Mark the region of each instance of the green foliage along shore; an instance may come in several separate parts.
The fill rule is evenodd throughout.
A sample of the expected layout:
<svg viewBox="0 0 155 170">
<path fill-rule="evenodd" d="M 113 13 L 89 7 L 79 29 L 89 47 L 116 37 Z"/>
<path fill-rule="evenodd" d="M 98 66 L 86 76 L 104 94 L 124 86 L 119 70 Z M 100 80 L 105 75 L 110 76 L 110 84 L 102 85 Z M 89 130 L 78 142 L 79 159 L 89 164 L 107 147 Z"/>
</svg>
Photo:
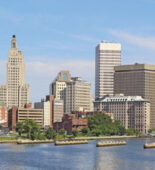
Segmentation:
<svg viewBox="0 0 155 170">
<path fill-rule="evenodd" d="M 139 132 L 135 132 L 134 129 L 125 129 L 125 128 L 121 123 L 119 120 L 113 121 L 112 120 L 109 116 L 102 113 L 100 113 L 87 117 L 88 121 L 88 127 L 84 127 L 81 131 L 75 130 L 77 129 L 72 130 L 72 136 L 68 136 L 68 137 L 87 136 L 102 136 L 123 135 L 127 134 L 128 135 L 137 135 L 141 134 Z M 41 140 L 46 139 L 63 139 L 67 137 L 64 129 L 60 129 L 57 134 L 56 132 L 53 128 L 49 127 L 45 132 L 41 132 L 41 130 L 38 124 L 33 120 L 25 120 L 22 122 L 18 122 L 15 127 L 16 132 L 18 132 L 19 137 L 26 138 L 33 140 L 37 139 Z"/>
<path fill-rule="evenodd" d="M 82 133 L 86 133 L 86 132 L 91 133 L 93 136 L 108 135 L 106 136 L 111 135 L 124 135 L 126 131 L 124 126 L 122 126 L 121 122 L 118 120 L 117 120 L 113 122 L 112 122 L 111 118 L 107 115 L 101 113 L 97 113 L 99 114 L 96 114 L 92 116 L 88 117 L 88 127 L 89 129 L 84 128 L 82 129 Z M 89 131 L 90 129 L 90 132 Z"/>
</svg>

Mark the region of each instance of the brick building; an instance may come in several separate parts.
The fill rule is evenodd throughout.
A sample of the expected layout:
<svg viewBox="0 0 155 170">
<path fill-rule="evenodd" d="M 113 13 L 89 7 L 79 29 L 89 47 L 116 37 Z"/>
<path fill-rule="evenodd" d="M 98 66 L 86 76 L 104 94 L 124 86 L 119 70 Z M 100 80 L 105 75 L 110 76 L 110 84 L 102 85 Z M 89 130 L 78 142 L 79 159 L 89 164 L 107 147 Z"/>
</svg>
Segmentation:
<svg viewBox="0 0 155 170">
<path fill-rule="evenodd" d="M 72 130 L 77 129 L 79 131 L 83 128 L 88 126 L 88 120 L 86 119 L 80 118 L 82 117 L 77 117 L 77 115 L 75 114 L 67 114 L 62 118 L 62 122 L 55 122 L 53 125 L 54 130 L 58 131 L 63 128 L 64 129 L 66 130 L 68 134 L 71 134 Z"/>
</svg>

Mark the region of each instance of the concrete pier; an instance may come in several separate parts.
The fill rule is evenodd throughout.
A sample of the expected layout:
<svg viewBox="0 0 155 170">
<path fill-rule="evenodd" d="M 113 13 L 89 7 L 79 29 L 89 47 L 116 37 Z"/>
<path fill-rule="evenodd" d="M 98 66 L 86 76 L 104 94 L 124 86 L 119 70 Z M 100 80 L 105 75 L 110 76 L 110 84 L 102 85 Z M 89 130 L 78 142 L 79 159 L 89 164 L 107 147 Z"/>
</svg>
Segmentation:
<svg viewBox="0 0 155 170">
<path fill-rule="evenodd" d="M 51 140 L 30 140 L 26 139 L 28 140 L 17 140 L 17 144 L 33 144 L 46 143 L 52 143 L 55 141 Z"/>
<path fill-rule="evenodd" d="M 96 147 L 100 147 L 113 146 L 126 145 L 126 142 L 124 141 L 101 141 L 103 142 L 98 142 L 96 145 Z"/>
<path fill-rule="evenodd" d="M 66 140 L 62 141 L 57 141 L 56 140 L 55 145 L 69 145 L 82 144 L 88 144 L 88 140 L 72 140 L 66 141 L 68 140 L 64 141 Z"/>
<path fill-rule="evenodd" d="M 151 143 L 147 144 L 144 144 L 144 149 L 146 149 L 155 148 L 155 143 Z"/>
</svg>

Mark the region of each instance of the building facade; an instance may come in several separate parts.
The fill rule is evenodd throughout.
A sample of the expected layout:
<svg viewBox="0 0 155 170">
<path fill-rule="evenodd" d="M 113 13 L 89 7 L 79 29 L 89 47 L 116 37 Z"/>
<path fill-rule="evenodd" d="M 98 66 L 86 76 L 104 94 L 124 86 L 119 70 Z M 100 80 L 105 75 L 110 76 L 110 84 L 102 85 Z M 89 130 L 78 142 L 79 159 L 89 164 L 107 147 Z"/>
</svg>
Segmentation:
<svg viewBox="0 0 155 170">
<path fill-rule="evenodd" d="M 114 82 L 114 90 L 115 94 L 122 93 L 123 93 L 127 96 L 131 95 L 134 96 L 136 95 L 141 96 L 145 99 L 151 100 L 150 101 L 150 126 L 151 128 L 155 128 L 155 65 L 140 64 L 136 63 L 135 65 L 124 65 L 115 67 Z"/>
<path fill-rule="evenodd" d="M 84 119 L 80 117 L 76 117 L 76 114 L 65 114 L 67 115 L 63 115 L 65 116 L 63 117 L 61 122 L 55 122 L 53 125 L 54 130 L 58 131 L 57 132 L 61 129 L 62 129 L 62 128 L 66 130 L 68 134 L 71 134 L 72 130 L 77 129 L 79 131 L 83 129 L 81 128 L 88 127 L 88 119 Z"/>
<path fill-rule="evenodd" d="M 120 120 L 125 128 L 128 129 L 128 128 L 132 128 L 136 131 L 140 131 L 141 133 L 146 134 L 150 128 L 150 103 L 148 100 L 144 99 L 140 96 L 125 96 L 122 94 L 120 94 L 118 95 L 106 97 L 97 101 L 94 102 L 94 106 L 96 111 L 105 111 L 108 113 L 112 113 L 114 117 L 114 120 Z"/>
<path fill-rule="evenodd" d="M 61 121 L 63 116 L 64 116 L 64 104 L 63 100 L 62 100 L 55 98 L 54 99 L 54 95 L 48 95 L 50 96 L 46 96 L 46 100 L 41 100 L 43 101 L 34 103 L 34 108 L 37 109 L 43 109 L 43 125 L 44 127 L 53 126 L 53 123 L 57 121 Z"/>
<path fill-rule="evenodd" d="M 66 90 L 67 84 L 65 84 L 71 80 L 71 76 L 69 72 L 70 71 L 64 70 L 62 71 L 60 71 L 55 79 L 50 85 L 50 95 L 54 95 L 56 99 L 62 100 L 64 101 L 64 112 L 66 111 L 66 107 L 65 106 L 66 106 L 65 101 L 66 103 L 65 99 L 66 101 Z"/>
<path fill-rule="evenodd" d="M 13 106 L 19 106 L 17 107 L 25 106 L 23 105 L 29 103 L 29 85 L 27 84 L 25 84 L 25 70 L 24 57 L 24 53 L 20 51 L 18 51 L 16 38 L 14 34 L 11 41 L 11 47 L 8 55 L 7 70 L 7 81 L 6 85 L 0 85 L 0 103 L 2 103 L 6 106 L 10 108 Z"/>
<path fill-rule="evenodd" d="M 56 121 L 61 121 L 63 116 L 64 116 L 64 102 L 65 101 L 61 100 L 55 98 L 53 101 L 53 109 L 52 113 L 53 111 L 52 117 L 53 115 L 53 123 L 58 122 Z"/>
<path fill-rule="evenodd" d="M 114 66 L 117 66 L 121 64 L 121 44 L 117 43 L 103 42 L 103 41 L 96 46 L 95 56 L 96 54 L 95 61 L 95 97 L 96 99 L 101 98 L 106 95 L 113 95 L 114 81 Z"/>
<path fill-rule="evenodd" d="M 74 77 L 76 78 L 71 78 L 73 79 L 69 82 L 67 82 L 66 95 L 66 113 L 69 114 L 74 111 L 92 111 L 91 102 L 92 102 L 91 97 L 91 84 L 88 82 L 84 81 L 79 77 Z"/>
<path fill-rule="evenodd" d="M 43 127 L 43 122 L 44 124 L 43 119 L 43 109 L 26 108 L 21 107 L 23 108 L 18 108 L 17 112 L 18 118 L 18 122 L 22 122 L 26 119 L 30 120 L 34 120 L 40 127 Z"/>
<path fill-rule="evenodd" d="M 46 127 L 51 126 L 51 117 L 50 113 L 51 115 L 50 108 L 50 101 L 42 101 L 40 102 L 34 103 L 34 108 L 37 109 L 43 109 L 43 126 Z"/>
</svg>

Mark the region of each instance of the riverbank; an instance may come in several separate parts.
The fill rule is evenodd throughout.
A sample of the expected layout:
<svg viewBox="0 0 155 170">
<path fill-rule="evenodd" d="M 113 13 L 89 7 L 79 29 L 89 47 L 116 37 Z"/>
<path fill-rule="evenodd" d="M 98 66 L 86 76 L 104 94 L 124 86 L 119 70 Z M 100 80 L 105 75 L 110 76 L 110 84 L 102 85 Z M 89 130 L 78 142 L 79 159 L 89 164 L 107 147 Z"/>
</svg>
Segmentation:
<svg viewBox="0 0 155 170">
<path fill-rule="evenodd" d="M 111 139 L 118 139 L 131 138 L 142 138 L 138 136 L 100 136 L 98 137 L 76 137 L 73 139 L 77 140 L 81 140 L 79 139 L 84 140 L 98 140 Z"/>
<path fill-rule="evenodd" d="M 91 137 L 83 137 L 67 138 L 68 137 L 61 139 L 57 139 L 57 140 L 62 141 L 66 141 L 71 140 L 69 141 L 75 140 L 73 141 L 78 140 L 89 140 L 87 141 L 92 140 L 102 140 L 106 139 L 104 140 L 109 139 L 124 139 L 139 138 L 144 138 L 144 137 L 134 136 L 100 136 L 98 137 L 95 136 Z M 0 144 L 5 143 L 11 143 L 26 144 L 30 144 L 45 143 L 52 143 L 56 140 L 48 140 L 49 139 L 43 140 L 37 140 L 21 139 L 7 139 L 9 140 L 5 139 L 1 139 L 0 142 Z M 146 138 L 151 138 L 149 137 L 145 137 Z"/>
</svg>

